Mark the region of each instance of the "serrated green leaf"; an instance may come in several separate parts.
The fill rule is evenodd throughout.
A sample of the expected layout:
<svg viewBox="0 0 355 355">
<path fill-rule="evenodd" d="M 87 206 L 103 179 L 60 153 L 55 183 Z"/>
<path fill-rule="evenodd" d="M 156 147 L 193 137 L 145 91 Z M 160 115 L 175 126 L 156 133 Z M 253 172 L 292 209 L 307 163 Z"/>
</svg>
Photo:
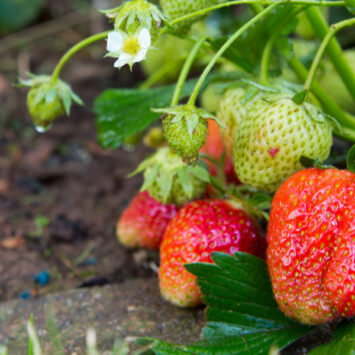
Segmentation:
<svg viewBox="0 0 355 355">
<path fill-rule="evenodd" d="M 120 146 L 124 139 L 142 131 L 159 118 L 159 113 L 152 112 L 150 108 L 163 108 L 169 105 L 175 86 L 171 85 L 147 90 L 133 89 L 112 89 L 106 90 L 95 100 L 94 111 L 97 116 L 96 125 L 97 123 L 99 142 L 105 148 L 116 148 Z M 186 83 L 182 92 L 182 97 L 186 97 L 191 93 L 196 81 L 192 80 Z"/>
<path fill-rule="evenodd" d="M 333 340 L 331 343 L 320 346 L 312 350 L 308 355 L 355 355 L 355 324 L 354 320 L 349 322 L 346 322 L 338 326 L 334 332 L 333 336 Z"/>
<path fill-rule="evenodd" d="M 198 263 L 185 265 L 186 269 L 197 277 L 197 282 L 202 291 L 204 299 L 208 307 L 206 315 L 208 322 L 203 332 L 203 340 L 195 344 L 189 345 L 177 345 L 155 340 L 152 349 L 158 355 L 175 354 L 224 355 L 228 354 L 239 355 L 267 355 L 271 346 L 276 346 L 281 349 L 314 329 L 310 327 L 299 324 L 285 316 L 280 310 L 274 298 L 266 264 L 258 258 L 246 253 L 238 253 L 234 256 L 222 253 L 213 253 L 212 257 L 215 264 Z"/>
<path fill-rule="evenodd" d="M 351 149 L 349 151 L 347 157 L 347 169 L 353 173 L 355 173 L 355 145 L 353 145 Z"/>
</svg>

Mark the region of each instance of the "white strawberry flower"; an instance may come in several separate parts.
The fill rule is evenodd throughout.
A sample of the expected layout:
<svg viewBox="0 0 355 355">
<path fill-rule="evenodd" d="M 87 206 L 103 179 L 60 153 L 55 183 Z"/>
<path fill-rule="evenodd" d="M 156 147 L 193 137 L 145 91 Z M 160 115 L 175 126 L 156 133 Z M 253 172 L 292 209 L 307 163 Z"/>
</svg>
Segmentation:
<svg viewBox="0 0 355 355">
<path fill-rule="evenodd" d="M 127 64 L 132 68 L 133 64 L 140 61 L 144 60 L 149 49 L 151 45 L 151 38 L 149 30 L 147 28 L 143 28 L 139 30 L 133 35 L 130 35 L 122 31 L 113 31 L 108 34 L 107 44 L 108 56 L 118 58 L 116 62 L 115 62 L 113 67 L 120 68 Z"/>
</svg>

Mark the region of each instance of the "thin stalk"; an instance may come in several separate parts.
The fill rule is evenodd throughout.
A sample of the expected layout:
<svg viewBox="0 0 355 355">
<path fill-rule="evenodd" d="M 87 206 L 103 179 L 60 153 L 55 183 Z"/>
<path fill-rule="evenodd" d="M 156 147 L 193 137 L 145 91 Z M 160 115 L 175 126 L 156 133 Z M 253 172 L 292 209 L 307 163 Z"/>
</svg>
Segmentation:
<svg viewBox="0 0 355 355">
<path fill-rule="evenodd" d="M 322 6 L 333 7 L 344 6 L 344 1 L 340 0 L 336 1 L 328 0 L 233 0 L 235 1 L 230 1 L 199 10 L 175 19 L 170 22 L 169 25 L 172 26 L 177 23 L 190 19 L 194 17 L 201 16 L 205 15 L 212 11 L 226 7 L 232 6 L 234 5 L 249 4 L 257 14 L 263 11 L 263 5 L 283 4 L 304 5 L 311 6 L 309 5 L 318 6 Z M 168 26 L 165 26 L 160 32 L 157 38 L 159 38 L 162 34 L 168 30 Z"/>
<path fill-rule="evenodd" d="M 79 42 L 67 51 L 62 57 L 55 68 L 52 75 L 52 80 L 55 81 L 58 79 L 61 71 L 66 62 L 76 53 L 83 48 L 93 43 L 102 39 L 106 38 L 111 31 L 106 31 L 91 36 Z"/>
<path fill-rule="evenodd" d="M 321 103 L 325 110 L 339 122 L 342 126 L 343 130 L 335 130 L 335 134 L 339 137 L 350 141 L 355 143 L 355 117 L 343 111 L 339 106 L 328 93 L 324 90 L 320 84 L 313 80 L 311 87 L 311 91 L 317 98 Z M 309 73 L 305 66 L 295 57 L 287 61 L 291 68 L 299 78 L 300 80 L 305 81 Z"/>
<path fill-rule="evenodd" d="M 355 18 L 351 18 L 337 23 L 331 26 L 327 34 L 324 38 L 319 48 L 313 61 L 306 81 L 304 87 L 308 96 L 308 93 L 314 79 L 317 69 L 326 49 L 330 42 L 337 32 L 346 27 L 349 27 L 355 24 Z"/>
<path fill-rule="evenodd" d="M 342 79 L 352 97 L 355 99 L 355 74 L 350 66 L 343 53 L 340 44 L 334 37 L 327 47 L 327 52 L 335 68 Z M 329 29 L 327 22 L 324 16 L 318 8 L 314 7 L 308 7 L 305 12 L 310 22 L 318 37 L 323 40 L 327 36 Z"/>
<path fill-rule="evenodd" d="M 197 42 L 196 43 L 189 54 L 188 58 L 187 58 L 181 71 L 175 89 L 171 103 L 171 106 L 176 106 L 178 103 L 180 99 L 181 92 L 186 81 L 189 72 L 196 57 L 204 42 L 205 42 L 207 38 L 203 37 Z"/>
<path fill-rule="evenodd" d="M 268 72 L 271 54 L 274 43 L 279 34 L 282 30 L 289 22 L 300 10 L 301 9 L 294 9 L 291 13 L 286 16 L 279 26 L 277 26 L 272 35 L 269 39 L 264 48 L 262 56 L 260 71 L 259 82 L 263 85 L 268 85 Z"/>
<path fill-rule="evenodd" d="M 199 91 L 202 86 L 204 81 L 218 60 L 236 39 L 265 15 L 274 9 L 279 3 L 274 3 L 266 8 L 261 12 L 254 17 L 248 22 L 245 24 L 232 35 L 217 52 L 204 70 L 195 86 L 193 91 L 188 102 L 188 104 L 194 105 L 196 101 Z"/>
</svg>

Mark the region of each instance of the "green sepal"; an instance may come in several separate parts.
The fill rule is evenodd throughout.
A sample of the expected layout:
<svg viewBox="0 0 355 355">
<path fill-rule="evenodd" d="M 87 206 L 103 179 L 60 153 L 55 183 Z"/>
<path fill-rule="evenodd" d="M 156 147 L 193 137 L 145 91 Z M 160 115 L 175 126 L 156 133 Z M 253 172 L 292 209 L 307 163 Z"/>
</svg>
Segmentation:
<svg viewBox="0 0 355 355">
<path fill-rule="evenodd" d="M 186 166 L 185 168 L 179 169 L 177 173 L 181 183 L 181 185 L 184 191 L 189 198 L 191 198 L 192 197 L 193 189 L 192 183 L 188 173 L 187 170 L 188 169 Z"/>
<path fill-rule="evenodd" d="M 193 175 L 202 181 L 208 183 L 210 182 L 210 176 L 208 170 L 203 167 L 199 165 L 195 165 L 197 166 L 190 167 L 189 170 Z"/>
<path fill-rule="evenodd" d="M 176 173 L 176 171 L 172 170 L 168 171 L 166 171 L 163 177 L 159 179 L 158 183 L 160 184 L 160 188 L 162 193 L 163 203 L 166 204 L 167 202 L 172 188 L 173 182 L 174 177 Z"/>
</svg>

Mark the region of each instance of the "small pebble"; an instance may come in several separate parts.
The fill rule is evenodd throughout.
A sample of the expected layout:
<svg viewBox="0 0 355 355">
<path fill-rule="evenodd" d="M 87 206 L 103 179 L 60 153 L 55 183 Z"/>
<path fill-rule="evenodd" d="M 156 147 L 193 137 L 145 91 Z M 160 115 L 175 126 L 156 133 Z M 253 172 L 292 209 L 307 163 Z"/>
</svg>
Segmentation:
<svg viewBox="0 0 355 355">
<path fill-rule="evenodd" d="M 31 291 L 29 290 L 27 290 L 23 292 L 18 296 L 22 299 L 25 299 L 26 300 L 31 298 Z"/>
<path fill-rule="evenodd" d="M 40 285 L 41 286 L 46 286 L 50 281 L 50 275 L 47 271 L 43 271 L 34 277 L 34 282 Z"/>
</svg>

